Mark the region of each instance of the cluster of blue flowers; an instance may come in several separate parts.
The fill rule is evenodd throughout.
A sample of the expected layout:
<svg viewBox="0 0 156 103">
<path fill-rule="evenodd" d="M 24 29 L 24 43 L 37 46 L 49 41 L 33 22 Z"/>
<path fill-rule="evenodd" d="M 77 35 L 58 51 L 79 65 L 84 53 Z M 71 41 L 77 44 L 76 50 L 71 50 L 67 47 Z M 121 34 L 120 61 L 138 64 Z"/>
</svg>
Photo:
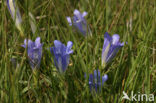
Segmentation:
<svg viewBox="0 0 156 103">
<path fill-rule="evenodd" d="M 70 56 L 73 52 L 72 48 L 73 44 L 71 41 L 68 41 L 67 46 L 66 46 L 58 40 L 55 40 L 54 43 L 54 47 L 50 47 L 50 50 L 51 52 L 54 56 L 54 63 L 58 71 L 62 73 L 65 72 L 69 64 Z M 124 44 L 119 41 L 120 40 L 120 36 L 118 34 L 114 34 L 111 38 L 107 31 L 104 35 L 104 40 L 102 54 L 102 67 L 105 67 L 114 57 L 118 51 Z M 29 61 L 29 63 L 32 69 L 39 68 L 40 66 L 42 55 L 42 51 L 43 43 L 40 42 L 40 37 L 37 37 L 35 41 L 35 42 L 25 39 L 23 44 L 22 47 L 27 48 L 27 53 Z M 87 36 L 87 34 L 91 35 L 91 31 L 89 25 L 88 27 L 87 22 L 84 17 L 87 15 L 87 12 L 80 13 L 80 11 L 76 9 L 74 12 L 74 16 L 71 18 L 72 17 L 67 17 L 67 20 L 69 24 L 69 26 L 71 26 L 74 28 L 83 35 L 86 36 Z M 102 89 L 100 89 L 104 84 L 104 82 L 108 79 L 108 75 L 107 74 L 101 77 L 103 78 L 101 79 L 99 70 L 94 70 L 94 74 L 89 74 L 89 87 L 92 92 L 93 88 L 95 91 L 99 91 Z M 7 0 L 7 4 L 10 12 L 15 23 L 19 30 L 20 30 L 20 24 L 22 21 L 18 7 L 14 4 L 14 0 Z"/>
<path fill-rule="evenodd" d="M 54 55 L 54 62 L 56 67 L 59 71 L 60 72 L 65 72 L 66 69 L 69 63 L 70 54 L 73 53 L 73 50 L 71 50 L 73 43 L 70 41 L 68 41 L 67 46 L 66 46 L 59 41 L 60 40 L 55 40 L 54 43 L 55 46 L 50 48 L 51 53 Z M 39 68 L 40 66 L 42 55 L 42 50 L 43 42 L 41 45 L 40 41 L 40 37 L 37 37 L 35 41 L 36 42 L 33 42 L 30 40 L 27 41 L 27 39 L 24 40 L 24 45 L 23 43 L 22 47 L 27 48 L 28 48 L 27 51 L 28 56 L 29 60 L 29 63 L 32 69 Z"/>
</svg>

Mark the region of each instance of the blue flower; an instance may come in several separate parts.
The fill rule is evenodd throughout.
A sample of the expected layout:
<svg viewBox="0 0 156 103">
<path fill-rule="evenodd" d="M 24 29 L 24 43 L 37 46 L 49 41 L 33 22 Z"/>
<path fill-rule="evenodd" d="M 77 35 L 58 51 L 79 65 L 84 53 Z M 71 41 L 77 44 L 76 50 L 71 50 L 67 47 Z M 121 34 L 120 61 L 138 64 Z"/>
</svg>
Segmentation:
<svg viewBox="0 0 156 103">
<path fill-rule="evenodd" d="M 24 43 L 25 44 L 21 46 L 25 48 L 27 47 L 27 51 L 30 65 L 32 69 L 37 68 L 41 67 L 40 66 L 41 59 L 42 55 L 42 48 L 43 44 L 40 43 L 40 37 L 37 37 L 35 41 L 36 42 L 33 42 L 30 40 L 27 41 L 25 38 Z"/>
<path fill-rule="evenodd" d="M 102 76 L 102 86 L 101 84 L 100 71 L 98 70 L 94 70 L 94 74 L 90 74 L 89 77 L 89 87 L 91 92 L 94 88 L 96 92 L 101 90 L 101 88 L 104 84 L 105 80 L 106 82 L 108 78 L 108 75 L 106 75 Z"/>
<path fill-rule="evenodd" d="M 73 49 L 72 51 L 71 49 L 73 45 L 74 44 L 70 41 L 68 41 L 67 46 L 66 46 L 59 41 L 57 40 L 55 40 L 54 43 L 55 46 L 50 48 L 51 53 L 54 55 L 54 62 L 56 67 L 59 71 L 60 72 L 62 73 L 63 72 L 67 69 L 68 63 L 69 65 L 70 54 L 73 53 Z"/>
<path fill-rule="evenodd" d="M 74 15 L 72 19 L 69 17 L 67 17 L 67 20 L 70 26 L 74 25 L 73 26 L 75 29 L 76 27 L 76 31 L 77 30 L 85 36 L 86 36 L 87 33 L 91 35 L 91 32 L 89 26 L 88 26 L 86 21 L 84 17 L 87 15 L 87 12 L 83 12 L 82 15 L 79 10 L 75 9 L 74 11 Z"/>
<path fill-rule="evenodd" d="M 120 43 L 119 38 L 120 40 L 120 36 L 118 34 L 114 34 L 112 37 L 106 32 L 104 35 L 104 41 L 102 53 L 102 66 L 103 66 L 107 65 L 105 64 L 111 61 L 114 57 L 118 51 L 124 44 L 125 43 Z"/>
<path fill-rule="evenodd" d="M 20 12 L 17 5 L 16 5 L 14 0 L 7 0 L 7 6 L 11 15 L 11 16 L 14 21 L 16 26 L 20 31 L 21 33 L 22 31 L 21 23 L 22 21 L 21 17 Z"/>
</svg>

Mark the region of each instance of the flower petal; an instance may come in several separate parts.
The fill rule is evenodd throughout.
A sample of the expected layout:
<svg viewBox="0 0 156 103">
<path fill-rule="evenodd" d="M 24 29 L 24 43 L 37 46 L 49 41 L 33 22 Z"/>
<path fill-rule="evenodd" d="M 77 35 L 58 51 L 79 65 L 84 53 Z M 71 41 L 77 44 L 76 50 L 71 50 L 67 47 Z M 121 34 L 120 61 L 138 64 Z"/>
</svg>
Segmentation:
<svg viewBox="0 0 156 103">
<path fill-rule="evenodd" d="M 89 82 L 93 83 L 93 75 L 91 73 L 89 76 Z"/>
<path fill-rule="evenodd" d="M 35 41 L 35 45 L 36 47 L 40 47 L 41 45 L 40 41 L 40 37 L 37 37 Z"/>
<path fill-rule="evenodd" d="M 98 76 L 97 80 L 98 78 L 98 83 L 102 82 L 100 80 L 100 71 L 98 69 Z"/>
<path fill-rule="evenodd" d="M 70 17 L 66 17 L 67 20 L 70 26 L 72 26 L 72 22 Z"/>
<path fill-rule="evenodd" d="M 105 42 L 109 42 L 109 44 L 112 40 L 112 37 L 110 36 L 108 32 L 107 31 L 104 35 Z"/>
<path fill-rule="evenodd" d="M 108 80 L 108 75 L 107 74 L 103 76 L 102 77 L 102 84 L 103 86 L 104 82 Z"/>
<path fill-rule="evenodd" d="M 28 40 L 28 51 L 30 47 L 31 48 L 34 48 L 35 47 L 35 43 L 30 40 Z"/>
<path fill-rule="evenodd" d="M 62 54 L 63 51 L 61 50 L 64 49 L 61 42 L 59 40 L 55 40 L 54 43 L 56 50 L 56 54 Z"/>
<path fill-rule="evenodd" d="M 98 81 L 98 74 L 97 70 L 94 70 L 94 81 L 97 85 Z"/>
<path fill-rule="evenodd" d="M 89 76 L 89 85 L 90 91 L 92 91 L 93 85 L 93 75 L 91 73 Z"/>
<path fill-rule="evenodd" d="M 82 15 L 82 17 L 85 17 L 88 13 L 85 11 L 84 11 Z"/>
<path fill-rule="evenodd" d="M 124 42 L 120 43 L 121 48 L 123 45 L 124 47 Z"/>
<path fill-rule="evenodd" d="M 70 41 L 68 41 L 66 51 L 67 54 L 69 54 L 73 53 L 73 49 L 72 51 L 71 49 L 73 45 L 74 44 Z"/>
<path fill-rule="evenodd" d="M 94 70 L 94 79 L 97 79 L 97 70 Z"/>
<path fill-rule="evenodd" d="M 81 16 L 81 14 L 79 10 L 75 9 L 74 11 L 74 15 L 78 16 L 77 17 Z"/>
<path fill-rule="evenodd" d="M 119 41 L 120 37 L 118 34 L 114 34 L 112 37 L 112 45 L 119 45 L 117 44 L 121 41 Z"/>
<path fill-rule="evenodd" d="M 24 42 L 23 46 L 22 44 L 21 46 L 25 48 L 26 48 L 27 43 L 27 39 L 25 39 Z"/>
<path fill-rule="evenodd" d="M 105 65 L 107 61 L 106 61 L 109 50 L 111 45 L 112 37 L 110 36 L 109 35 L 107 31 L 104 35 L 104 41 L 102 53 L 102 66 L 104 66 Z"/>
<path fill-rule="evenodd" d="M 106 62 L 110 62 L 114 57 L 118 51 L 121 47 L 120 45 L 112 45 L 110 48 L 110 49 L 107 56 Z"/>
</svg>

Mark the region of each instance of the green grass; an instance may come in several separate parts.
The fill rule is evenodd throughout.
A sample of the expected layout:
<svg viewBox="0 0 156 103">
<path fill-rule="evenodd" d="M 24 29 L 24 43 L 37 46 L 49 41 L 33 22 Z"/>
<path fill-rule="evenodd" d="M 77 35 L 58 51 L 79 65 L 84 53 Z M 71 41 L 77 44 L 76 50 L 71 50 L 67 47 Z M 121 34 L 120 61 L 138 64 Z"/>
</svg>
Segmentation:
<svg viewBox="0 0 156 103">
<path fill-rule="evenodd" d="M 68 103 L 90 103 L 94 102 L 101 103 L 128 103 L 131 101 L 121 100 L 124 90 L 129 96 L 132 90 L 136 93 L 140 92 L 143 94 L 152 94 L 156 95 L 156 22 L 156 0 L 81 0 L 18 0 L 17 3 L 21 12 L 23 21 L 22 25 L 24 32 L 24 37 L 21 37 L 19 32 L 14 23 L 8 11 L 5 0 L 0 1 L 0 103 L 59 103 L 63 102 Z M 54 66 L 53 57 L 47 48 L 54 46 L 53 41 L 58 40 L 66 44 L 68 40 L 74 42 L 73 48 L 74 52 L 71 56 L 70 61 L 70 65 L 64 75 L 60 75 Z M 29 65 L 26 50 L 20 46 L 26 37 L 33 40 L 39 36 L 44 44 L 43 49 L 43 55 L 40 69 L 37 70 L 38 76 L 37 74 L 38 83 L 35 83 L 32 70 Z M 122 41 L 127 43 L 119 52 L 110 64 L 105 68 L 101 68 L 101 55 L 104 38 L 104 34 L 107 30 L 111 35 L 116 33 L 119 34 Z M 76 32 L 73 32 L 71 27 L 69 27 L 65 16 L 73 16 L 74 9 L 79 9 L 81 12 L 86 11 L 88 12 L 86 19 L 91 28 L 93 36 L 86 38 Z M 101 93 L 97 94 L 91 94 L 87 85 L 88 81 L 84 78 L 84 72 L 91 73 L 98 68 L 100 68 L 102 74 L 107 73 L 109 78 L 103 88 Z M 31 12 L 36 18 L 37 32 L 33 34 L 30 26 L 28 13 Z M 11 58 L 15 58 L 19 65 L 16 69 L 11 62 Z M 44 17 L 38 19 L 38 16 L 46 16 Z"/>
</svg>

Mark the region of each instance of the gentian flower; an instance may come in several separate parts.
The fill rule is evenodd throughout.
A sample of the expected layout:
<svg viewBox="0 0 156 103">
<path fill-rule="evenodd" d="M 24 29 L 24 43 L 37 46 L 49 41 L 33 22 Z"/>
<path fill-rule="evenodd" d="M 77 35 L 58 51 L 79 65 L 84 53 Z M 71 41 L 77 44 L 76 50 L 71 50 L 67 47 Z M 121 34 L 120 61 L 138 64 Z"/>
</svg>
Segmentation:
<svg viewBox="0 0 156 103">
<path fill-rule="evenodd" d="M 40 66 L 41 59 L 42 55 L 42 48 L 43 44 L 40 43 L 40 37 L 37 37 L 35 41 L 36 42 L 33 42 L 30 40 L 27 41 L 25 38 L 24 43 L 25 44 L 21 46 L 25 48 L 28 47 L 27 51 L 30 65 L 32 69 L 37 68 L 41 67 Z"/>
<path fill-rule="evenodd" d="M 89 26 L 88 26 L 86 21 L 84 17 L 87 15 L 87 12 L 83 12 L 82 15 L 79 10 L 75 9 L 74 11 L 74 15 L 72 19 L 69 17 L 67 17 L 67 20 L 70 26 L 74 25 L 73 26 L 73 27 L 85 36 L 86 36 L 87 33 L 91 35 L 91 32 Z"/>
<path fill-rule="evenodd" d="M 105 64 L 111 61 L 114 57 L 118 51 L 124 44 L 125 43 L 120 43 L 119 38 L 120 40 L 120 36 L 118 34 L 114 34 L 112 37 L 106 32 L 104 35 L 104 41 L 102 53 L 102 66 L 103 66 L 107 65 Z"/>
<path fill-rule="evenodd" d="M 7 6 L 11 15 L 11 16 L 14 21 L 16 26 L 19 30 L 21 33 L 22 31 L 22 35 L 23 35 L 22 26 L 21 28 L 21 23 L 22 21 L 19 9 L 17 5 L 16 5 L 14 0 L 7 0 Z"/>
<path fill-rule="evenodd" d="M 55 46 L 50 48 L 51 53 L 54 55 L 54 62 L 56 67 L 59 71 L 60 72 L 62 73 L 63 72 L 66 70 L 69 63 L 70 54 L 73 53 L 73 50 L 71 50 L 73 43 L 70 41 L 68 41 L 67 46 L 66 46 L 59 41 L 57 40 L 55 40 L 54 43 Z"/>
<path fill-rule="evenodd" d="M 102 82 L 101 84 L 100 71 L 98 70 L 94 70 L 94 74 L 90 74 L 89 77 L 89 87 L 91 92 L 94 88 L 96 92 L 101 90 L 101 88 L 104 84 L 105 80 L 106 82 L 108 78 L 108 75 L 107 74 L 103 76 L 102 77 Z"/>
</svg>

